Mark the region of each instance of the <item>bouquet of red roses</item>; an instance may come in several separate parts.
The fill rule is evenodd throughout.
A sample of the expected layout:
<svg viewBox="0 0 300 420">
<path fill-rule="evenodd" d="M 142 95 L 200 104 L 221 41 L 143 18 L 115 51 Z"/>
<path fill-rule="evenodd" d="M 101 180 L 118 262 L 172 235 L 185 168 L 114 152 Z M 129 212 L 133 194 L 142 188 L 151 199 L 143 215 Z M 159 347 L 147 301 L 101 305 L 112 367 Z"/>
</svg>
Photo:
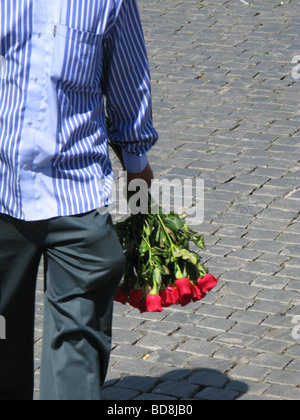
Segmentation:
<svg viewBox="0 0 300 420">
<path fill-rule="evenodd" d="M 125 275 L 121 284 L 118 289 L 114 300 L 123 304 L 127 303 L 143 312 L 161 312 L 165 306 L 180 305 L 185 306 L 192 302 L 200 300 L 217 285 L 218 280 L 208 272 L 207 268 L 202 264 L 200 254 L 190 249 L 190 244 L 194 243 L 198 249 L 205 250 L 204 238 L 189 227 L 185 221 L 186 215 L 180 216 L 174 212 L 166 215 L 160 207 L 152 214 L 150 209 L 154 206 L 149 192 L 149 213 L 132 215 L 124 221 L 116 224 L 115 228 L 126 257 Z M 122 156 L 118 146 L 111 144 L 112 147 L 123 166 Z"/>
</svg>

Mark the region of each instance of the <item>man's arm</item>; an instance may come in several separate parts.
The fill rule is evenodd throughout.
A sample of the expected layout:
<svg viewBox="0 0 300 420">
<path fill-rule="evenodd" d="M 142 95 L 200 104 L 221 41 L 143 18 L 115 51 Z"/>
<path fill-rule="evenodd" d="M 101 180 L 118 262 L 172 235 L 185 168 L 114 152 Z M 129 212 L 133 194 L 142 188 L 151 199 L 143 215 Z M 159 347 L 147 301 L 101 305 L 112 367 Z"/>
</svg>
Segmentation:
<svg viewBox="0 0 300 420">
<path fill-rule="evenodd" d="M 135 179 L 142 179 L 147 182 L 149 189 L 152 181 L 154 179 L 154 175 L 152 169 L 148 160 L 147 154 L 141 155 L 139 156 L 130 154 L 124 151 L 123 152 L 123 158 L 126 169 L 128 173 L 127 178 L 128 184 Z"/>
<path fill-rule="evenodd" d="M 128 184 L 135 179 L 141 179 L 147 182 L 148 187 L 150 188 L 151 186 L 151 184 L 154 178 L 154 175 L 151 167 L 149 163 L 148 163 L 146 167 L 142 172 L 138 173 L 132 173 L 128 172 L 128 178 L 127 176 Z"/>
<path fill-rule="evenodd" d="M 112 125 L 110 129 L 110 140 L 122 147 L 124 161 L 128 174 L 129 181 L 136 178 L 142 178 L 150 185 L 153 178 L 153 173 L 147 158 L 147 153 L 157 141 L 158 135 L 153 126 L 152 117 L 152 108 L 151 87 L 149 67 L 143 32 L 136 0 L 125 1 L 119 0 L 116 12 L 114 27 L 104 41 L 103 72 L 101 83 L 102 90 L 106 97 L 106 110 L 110 121 Z"/>
</svg>

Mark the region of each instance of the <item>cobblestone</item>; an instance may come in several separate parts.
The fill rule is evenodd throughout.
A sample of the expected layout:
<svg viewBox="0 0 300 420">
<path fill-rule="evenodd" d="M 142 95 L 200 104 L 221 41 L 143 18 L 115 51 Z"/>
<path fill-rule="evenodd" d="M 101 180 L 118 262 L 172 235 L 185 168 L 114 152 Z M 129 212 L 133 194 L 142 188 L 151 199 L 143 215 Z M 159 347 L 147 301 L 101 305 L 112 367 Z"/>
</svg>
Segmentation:
<svg viewBox="0 0 300 420">
<path fill-rule="evenodd" d="M 292 337 L 294 315 L 299 316 L 300 256 L 300 180 L 299 81 L 293 78 L 293 57 L 299 54 L 299 0 L 265 1 L 251 0 L 249 6 L 238 0 L 139 0 L 151 68 L 155 124 L 160 134 L 160 142 L 149 154 L 157 178 L 205 179 L 205 221 L 201 224 L 192 219 L 190 224 L 205 235 L 207 250 L 203 254 L 204 261 L 213 273 L 221 278 L 219 286 L 202 301 L 183 308 L 169 309 L 159 314 L 141 314 L 128 306 L 115 305 L 113 347 L 111 363 L 103 398 L 110 400 L 178 400 L 186 398 L 200 400 L 300 400 L 300 344 Z M 36 399 L 38 395 L 40 361 L 42 340 L 43 282 L 41 266 L 37 294 L 35 362 L 36 370 Z"/>
</svg>

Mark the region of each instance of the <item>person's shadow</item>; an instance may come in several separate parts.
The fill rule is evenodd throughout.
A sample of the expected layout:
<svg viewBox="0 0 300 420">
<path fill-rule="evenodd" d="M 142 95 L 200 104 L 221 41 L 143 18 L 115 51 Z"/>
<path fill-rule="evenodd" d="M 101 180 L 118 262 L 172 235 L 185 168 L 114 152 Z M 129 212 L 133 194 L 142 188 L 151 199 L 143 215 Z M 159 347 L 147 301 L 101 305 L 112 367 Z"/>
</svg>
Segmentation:
<svg viewBox="0 0 300 420">
<path fill-rule="evenodd" d="M 116 379 L 106 382 L 102 395 L 102 399 L 107 401 L 116 400 L 122 401 L 129 400 L 181 400 L 185 399 L 198 400 L 235 400 L 239 398 L 248 391 L 248 385 L 242 382 L 236 380 L 232 380 L 218 370 L 202 368 L 196 370 L 184 369 L 175 369 L 160 377 L 156 378 L 149 376 L 126 376 L 119 380 Z"/>
</svg>

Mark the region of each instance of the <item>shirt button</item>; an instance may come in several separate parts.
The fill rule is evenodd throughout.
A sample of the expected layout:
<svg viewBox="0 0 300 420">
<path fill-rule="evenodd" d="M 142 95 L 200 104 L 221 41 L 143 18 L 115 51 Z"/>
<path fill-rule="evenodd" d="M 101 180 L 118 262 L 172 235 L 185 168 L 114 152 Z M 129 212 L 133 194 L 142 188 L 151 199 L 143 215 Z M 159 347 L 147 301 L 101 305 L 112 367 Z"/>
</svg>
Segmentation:
<svg viewBox="0 0 300 420">
<path fill-rule="evenodd" d="M 28 166 L 26 163 L 24 166 L 23 164 L 23 169 L 24 171 L 28 171 Z"/>
<path fill-rule="evenodd" d="M 27 125 L 30 129 L 31 128 L 33 124 L 32 122 L 28 122 Z"/>
</svg>

